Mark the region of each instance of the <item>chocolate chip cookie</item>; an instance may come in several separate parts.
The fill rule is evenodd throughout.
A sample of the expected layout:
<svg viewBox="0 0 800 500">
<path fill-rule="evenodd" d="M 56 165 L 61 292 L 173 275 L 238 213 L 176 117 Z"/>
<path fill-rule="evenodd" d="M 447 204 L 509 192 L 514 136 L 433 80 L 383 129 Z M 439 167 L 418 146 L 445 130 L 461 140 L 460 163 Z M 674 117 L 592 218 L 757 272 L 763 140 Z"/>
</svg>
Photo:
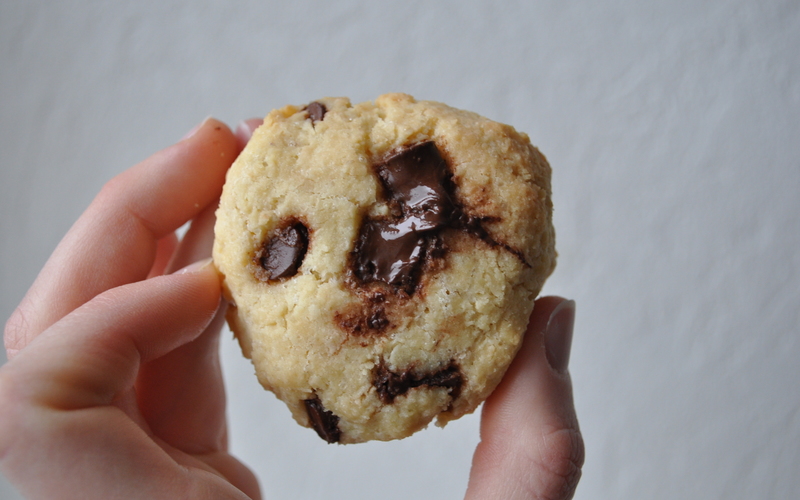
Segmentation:
<svg viewBox="0 0 800 500">
<path fill-rule="evenodd" d="M 470 112 L 400 94 L 386 94 L 374 101 L 353 105 L 345 98 L 324 98 L 304 106 L 288 106 L 271 112 L 229 171 L 217 215 L 214 257 L 229 302 L 228 320 L 246 356 L 252 360 L 261 384 L 285 402 L 299 424 L 313 428 L 327 442 L 346 443 L 404 438 L 436 420 L 439 426 L 474 410 L 498 384 L 519 347 L 535 298 L 555 265 L 549 164 L 523 133 Z"/>
</svg>

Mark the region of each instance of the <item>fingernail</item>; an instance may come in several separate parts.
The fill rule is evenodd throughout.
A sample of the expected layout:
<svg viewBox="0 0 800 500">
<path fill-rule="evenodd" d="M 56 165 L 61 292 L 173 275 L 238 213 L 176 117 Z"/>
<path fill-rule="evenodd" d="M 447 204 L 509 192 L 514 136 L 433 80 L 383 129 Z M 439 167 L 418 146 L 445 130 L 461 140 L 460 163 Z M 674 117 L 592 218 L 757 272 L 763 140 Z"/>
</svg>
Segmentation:
<svg viewBox="0 0 800 500">
<path fill-rule="evenodd" d="M 213 259 L 210 257 L 193 263 L 177 271 L 175 274 L 185 274 L 197 272 L 202 270 L 212 265 Z"/>
<path fill-rule="evenodd" d="M 565 300 L 558 305 L 553 311 L 548 321 L 544 336 L 546 356 L 551 367 L 554 371 L 561 373 L 565 372 L 568 366 L 571 348 L 575 313 L 575 300 Z"/>
<path fill-rule="evenodd" d="M 244 149 L 252 135 L 252 131 L 249 127 L 246 122 L 242 121 L 236 128 L 234 134 L 237 139 L 238 144 L 240 149 Z"/>
<path fill-rule="evenodd" d="M 249 120 L 244 120 L 239 123 L 235 130 L 235 135 L 239 142 L 240 147 L 243 148 L 251 138 L 255 130 L 263 123 L 263 119 L 247 119 Z"/>
<path fill-rule="evenodd" d="M 181 140 L 185 140 L 191 137 L 196 134 L 196 132 L 200 130 L 212 117 L 212 116 L 208 115 L 202 122 L 197 125 L 192 129 L 185 135 L 183 136 Z"/>
</svg>

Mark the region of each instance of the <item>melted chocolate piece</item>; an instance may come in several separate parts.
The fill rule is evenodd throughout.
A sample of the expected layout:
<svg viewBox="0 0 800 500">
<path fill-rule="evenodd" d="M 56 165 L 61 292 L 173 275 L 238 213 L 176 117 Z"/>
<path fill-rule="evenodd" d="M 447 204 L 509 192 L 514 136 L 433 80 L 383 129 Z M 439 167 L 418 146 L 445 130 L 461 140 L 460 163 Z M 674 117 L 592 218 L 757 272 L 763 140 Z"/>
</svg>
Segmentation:
<svg viewBox="0 0 800 500">
<path fill-rule="evenodd" d="M 382 219 L 367 219 L 362 225 L 353 260 L 354 274 L 363 283 L 382 281 L 411 295 L 416 288 L 426 254 L 426 250 L 441 228 L 447 226 L 456 210 L 448 192 L 449 174 L 446 163 L 433 142 L 425 142 L 397 152 L 375 167 L 394 210 L 391 217 Z"/>
<path fill-rule="evenodd" d="M 390 194 L 390 198 L 399 202 L 403 212 L 403 224 L 410 231 L 423 231 L 435 229 L 447 223 L 453 207 L 450 196 L 445 188 L 448 172 L 446 163 L 433 142 L 425 142 L 391 156 L 382 163 L 375 167 L 385 187 Z"/>
<path fill-rule="evenodd" d="M 258 273 L 258 277 L 263 281 L 271 281 L 294 276 L 297 272 L 305 256 L 308 246 L 308 230 L 300 221 L 278 229 L 255 255 L 255 261 L 263 272 Z"/>
<path fill-rule="evenodd" d="M 335 443 L 339 442 L 341 436 L 341 432 L 338 426 L 339 417 L 324 408 L 318 396 L 303 401 L 311 424 L 314 429 L 321 438 L 329 443 Z"/>
<path fill-rule="evenodd" d="M 447 389 L 452 399 L 457 399 L 460 394 L 464 379 L 458 365 L 452 360 L 447 366 L 434 373 L 420 376 L 408 369 L 400 373 L 391 372 L 382 358 L 380 363 L 376 366 L 373 372 L 373 385 L 377 390 L 379 398 L 383 404 L 392 404 L 397 396 L 403 395 L 411 389 L 423 386 L 432 387 L 443 387 Z"/>
<path fill-rule="evenodd" d="M 426 241 L 424 236 L 402 224 L 398 224 L 389 220 L 371 220 L 362 225 L 359 249 L 357 253 L 355 273 L 363 282 L 382 281 L 411 294 L 416 285 L 418 271 Z"/>
<path fill-rule="evenodd" d="M 306 109 L 309 116 L 312 122 L 312 125 L 318 122 L 323 120 L 327 110 L 326 105 L 316 101 L 309 104 Z"/>
<path fill-rule="evenodd" d="M 365 301 L 371 291 L 389 286 L 399 298 L 406 299 L 416 292 L 423 273 L 439 270 L 448 249 L 441 234 L 446 228 L 462 231 L 476 237 L 490 245 L 508 250 L 528 266 L 521 252 L 493 239 L 482 224 L 499 220 L 491 217 L 482 217 L 466 213 L 455 196 L 455 185 L 448 165 L 433 140 L 400 149 L 373 166 L 383 188 L 383 195 L 389 206 L 389 216 L 375 218 L 367 217 L 362 221 L 358 237 L 349 261 L 351 272 L 348 282 Z M 340 327 L 353 334 L 379 333 L 390 326 L 383 316 L 375 317 L 367 306 L 360 312 L 335 313 Z"/>
</svg>

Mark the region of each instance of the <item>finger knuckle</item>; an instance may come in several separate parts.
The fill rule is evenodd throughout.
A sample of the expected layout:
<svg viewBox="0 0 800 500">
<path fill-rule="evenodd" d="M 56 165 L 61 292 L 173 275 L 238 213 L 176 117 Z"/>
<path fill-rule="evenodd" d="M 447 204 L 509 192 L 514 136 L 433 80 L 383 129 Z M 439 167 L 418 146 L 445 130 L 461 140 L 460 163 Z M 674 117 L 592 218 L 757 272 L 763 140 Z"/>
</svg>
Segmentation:
<svg viewBox="0 0 800 500">
<path fill-rule="evenodd" d="M 539 448 L 531 459 L 536 470 L 536 480 L 532 490 L 537 493 L 531 497 L 545 500 L 562 500 L 572 498 L 581 476 L 585 455 L 584 441 L 579 430 L 575 428 L 561 428 L 542 435 Z"/>
</svg>

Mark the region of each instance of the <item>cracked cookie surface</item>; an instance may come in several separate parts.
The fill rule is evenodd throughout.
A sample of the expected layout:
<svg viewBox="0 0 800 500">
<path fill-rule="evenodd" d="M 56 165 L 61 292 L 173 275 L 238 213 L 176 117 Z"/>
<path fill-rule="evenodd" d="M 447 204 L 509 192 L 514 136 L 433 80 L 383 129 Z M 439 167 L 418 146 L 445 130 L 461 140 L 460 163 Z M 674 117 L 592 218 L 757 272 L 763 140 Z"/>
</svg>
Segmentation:
<svg viewBox="0 0 800 500">
<path fill-rule="evenodd" d="M 470 112 L 400 94 L 387 94 L 374 101 L 353 105 L 345 98 L 324 98 L 304 106 L 287 106 L 270 113 L 229 171 L 217 215 L 213 260 L 222 275 L 225 295 L 232 302 L 227 318 L 246 356 L 252 360 L 261 384 L 285 402 L 299 424 L 313 428 L 327 442 L 349 443 L 403 438 L 437 420 L 439 426 L 474 410 L 496 387 L 519 347 L 536 296 L 555 265 L 549 165 L 524 134 Z"/>
</svg>

